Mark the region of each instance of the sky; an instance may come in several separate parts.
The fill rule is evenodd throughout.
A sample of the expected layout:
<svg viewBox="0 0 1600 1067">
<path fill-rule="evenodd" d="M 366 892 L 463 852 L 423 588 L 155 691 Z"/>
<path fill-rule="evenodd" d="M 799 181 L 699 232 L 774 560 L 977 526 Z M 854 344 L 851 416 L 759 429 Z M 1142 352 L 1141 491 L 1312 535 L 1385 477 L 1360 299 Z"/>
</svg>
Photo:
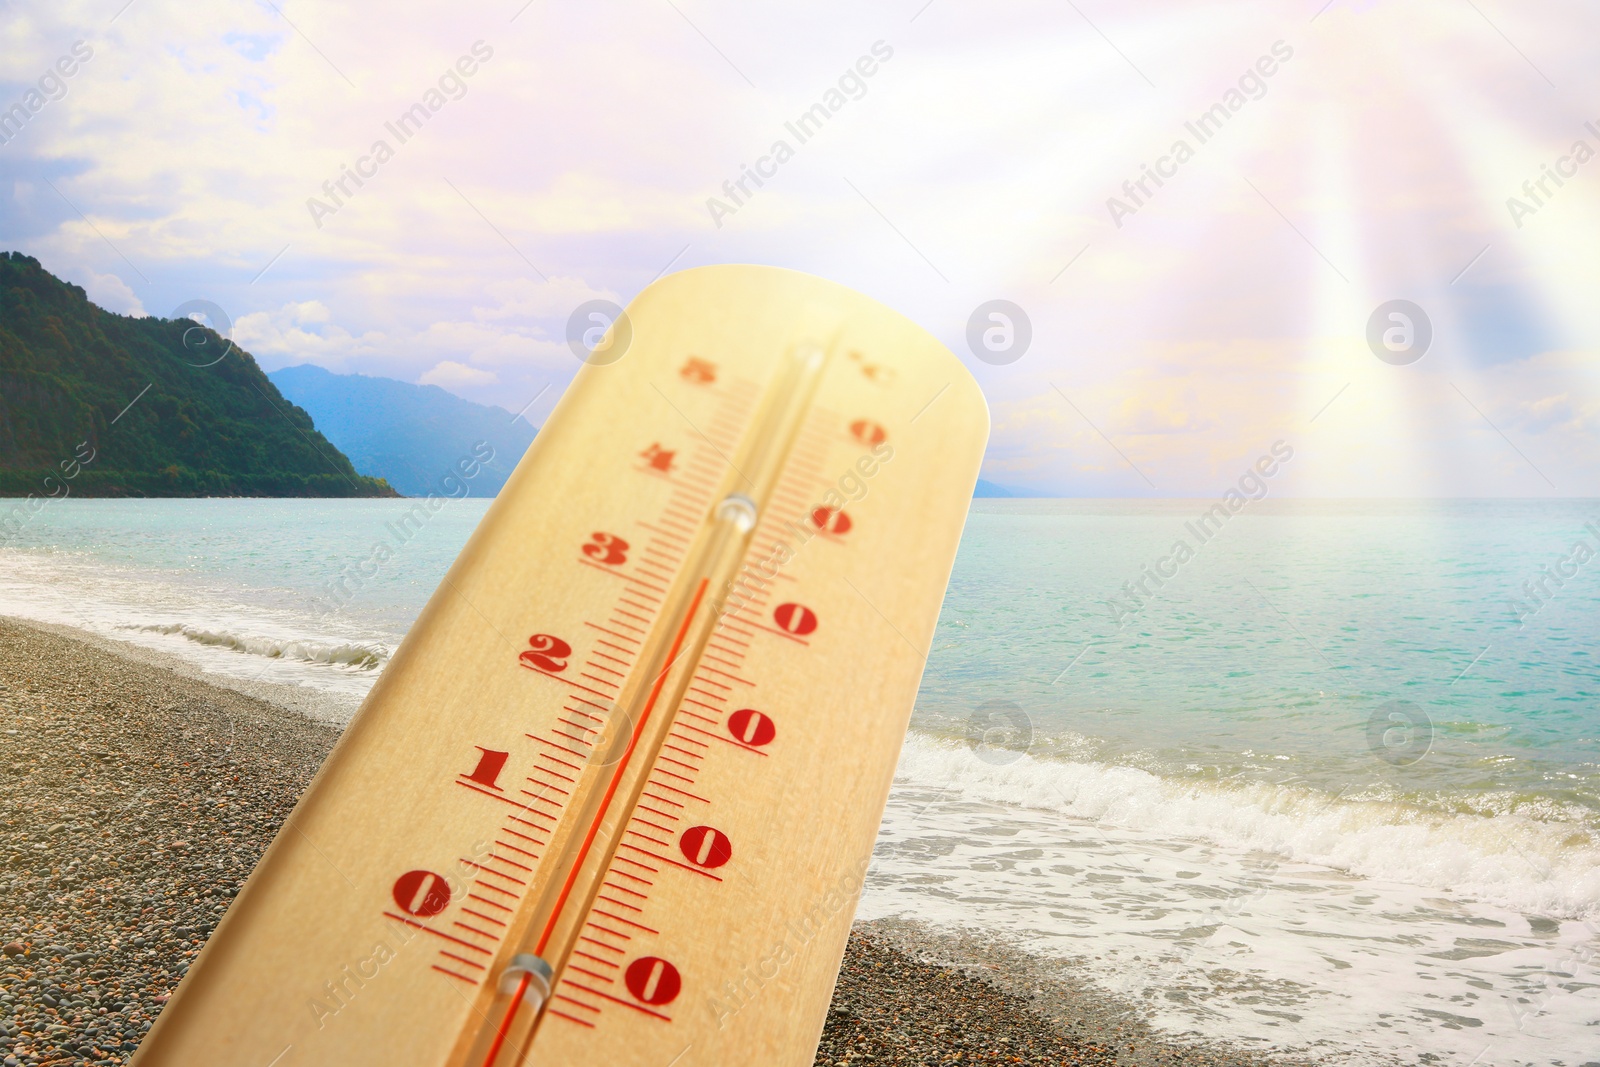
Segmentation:
<svg viewBox="0 0 1600 1067">
<path fill-rule="evenodd" d="M 0 247 L 29 253 L 111 311 L 166 316 L 197 299 L 221 308 L 232 337 L 268 370 L 301 363 L 432 384 L 540 422 L 579 366 L 565 339 L 572 311 L 593 298 L 625 303 L 662 273 L 705 264 L 754 261 L 808 271 L 859 289 L 917 321 L 960 355 L 984 389 L 994 422 L 984 477 L 1041 495 L 1217 496 L 1279 441 L 1295 454 L 1271 484 L 1279 496 L 1600 496 L 1600 8 L 1575 2 L 1313 0 L 1303 3 L 927 2 L 758 5 L 692 0 L 575 5 L 523 0 L 337 5 L 314 0 L 179 5 L 168 0 L 0 0 Z M 1021 309 L 1008 351 L 982 348 L 994 300 Z M 820 103 L 828 118 L 802 142 L 787 126 Z M 416 104 L 425 120 L 390 130 Z"/>
</svg>

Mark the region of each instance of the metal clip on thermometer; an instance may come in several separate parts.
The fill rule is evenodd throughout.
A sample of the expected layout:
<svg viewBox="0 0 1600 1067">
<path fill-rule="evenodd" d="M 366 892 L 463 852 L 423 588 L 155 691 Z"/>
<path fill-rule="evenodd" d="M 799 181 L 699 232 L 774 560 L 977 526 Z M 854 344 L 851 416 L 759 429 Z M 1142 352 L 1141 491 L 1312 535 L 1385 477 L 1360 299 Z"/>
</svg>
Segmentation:
<svg viewBox="0 0 1600 1067">
<path fill-rule="evenodd" d="M 627 308 L 631 339 L 619 360 L 580 372 L 146 1039 L 135 1064 L 348 1065 L 809 1064 L 812 1060 L 987 436 L 987 411 L 975 383 L 947 349 L 902 316 L 835 284 L 773 267 L 723 266 L 684 271 L 652 285 Z"/>
</svg>

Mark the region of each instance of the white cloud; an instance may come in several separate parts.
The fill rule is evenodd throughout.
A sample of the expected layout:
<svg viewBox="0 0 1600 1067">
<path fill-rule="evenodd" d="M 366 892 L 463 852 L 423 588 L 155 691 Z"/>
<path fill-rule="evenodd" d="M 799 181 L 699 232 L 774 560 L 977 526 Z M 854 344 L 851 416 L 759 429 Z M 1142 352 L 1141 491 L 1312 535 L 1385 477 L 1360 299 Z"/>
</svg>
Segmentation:
<svg viewBox="0 0 1600 1067">
<path fill-rule="evenodd" d="M 96 273 L 90 268 L 84 286 L 90 301 L 110 311 L 136 317 L 144 317 L 148 314 L 142 303 L 131 288 L 116 275 Z"/>
<path fill-rule="evenodd" d="M 436 385 L 478 402 L 519 407 L 532 395 L 549 385 L 562 386 L 579 365 L 565 343 L 547 337 L 537 326 L 517 324 L 513 321 L 437 321 L 418 326 L 399 322 L 386 331 L 371 330 L 358 334 L 336 322 L 331 309 L 320 300 L 292 301 L 274 309 L 247 313 L 234 322 L 232 339 L 268 369 L 310 362 L 340 373 L 360 373 Z"/>
<path fill-rule="evenodd" d="M 343 368 L 357 358 L 376 354 L 387 341 L 385 335 L 377 331 L 367 331 L 358 335 L 332 322 L 330 309 L 318 299 L 286 304 L 276 310 L 248 313 L 234 322 L 233 340 L 243 348 L 267 364 L 280 365 L 310 362 L 336 369 Z"/>
<path fill-rule="evenodd" d="M 498 383 L 498 377 L 494 373 L 465 365 L 451 360 L 445 360 L 440 362 L 418 378 L 419 383 L 436 385 L 451 390 L 492 385 Z"/>
<path fill-rule="evenodd" d="M 473 314 L 480 319 L 499 319 L 517 317 L 565 320 L 577 306 L 594 299 L 605 299 L 621 303 L 619 295 L 612 290 L 595 288 L 581 278 L 556 276 L 546 281 L 523 278 L 494 279 L 486 284 L 485 291 L 499 302 L 493 306 L 473 306 Z"/>
<path fill-rule="evenodd" d="M 510 25 L 502 12 L 398 0 L 388 16 L 305 1 L 185 9 L 181 30 L 161 5 L 134 4 L 114 22 L 90 0 L 0 9 L 0 80 L 26 85 L 79 37 L 93 42 L 94 56 L 6 152 L 8 241 L 50 264 L 95 265 L 97 302 L 118 311 L 206 298 L 236 314 L 235 339 L 270 365 L 305 361 L 414 381 L 448 363 L 478 371 L 448 386 L 515 410 L 550 383 L 552 398 L 578 364 L 565 347 L 566 317 L 587 298 L 625 302 L 661 271 L 711 262 L 762 262 L 808 270 L 865 291 L 921 323 L 962 354 L 969 310 L 996 296 L 1020 302 L 1034 319 L 1034 350 L 1012 367 L 973 366 L 997 411 L 992 460 L 998 472 L 1114 471 L 1143 484 L 1048 387 L 1054 379 L 1168 491 L 1203 490 L 1289 412 L 1313 411 L 1348 380 L 1357 384 L 1315 427 L 1331 459 L 1319 485 L 1372 485 L 1363 465 L 1390 465 L 1385 486 L 1493 492 L 1525 473 L 1465 452 L 1405 467 L 1456 415 L 1430 392 L 1396 387 L 1433 378 L 1369 375 L 1360 335 L 1370 308 L 1397 295 L 1420 301 L 1435 317 L 1437 360 L 1473 395 L 1508 436 L 1550 440 L 1553 455 L 1600 455 L 1595 375 L 1569 362 L 1494 374 L 1458 362 L 1467 319 L 1535 324 L 1533 349 L 1600 350 L 1598 210 L 1573 187 L 1517 230 L 1504 200 L 1583 132 L 1472 9 L 1448 0 L 1333 6 L 1312 25 L 1285 23 L 1280 4 L 1154 4 L 1105 12 L 1110 48 L 1071 9 L 1037 0 L 991 8 L 936 4 L 910 24 L 837 0 L 779 11 L 700 0 L 695 15 L 727 62 L 665 4 L 634 13 L 601 5 L 535 8 Z M 1117 228 L 1104 206 L 1282 35 L 1296 50 L 1255 99 Z M 895 52 L 848 105 L 716 228 L 704 207 L 881 37 Z M 1526 13 L 1515 28 L 1519 46 L 1582 97 L 1600 13 Z M 403 144 L 386 129 L 480 39 L 493 55 Z M 395 152 L 316 227 L 305 204 L 383 138 Z M 1383 433 L 1410 426 L 1421 436 L 1380 450 Z M 608 55 L 608 78 L 592 78 L 595 48 Z"/>
<path fill-rule="evenodd" d="M 568 369 L 565 364 L 571 363 L 575 366 L 574 358 L 564 343 L 555 342 L 541 336 L 538 330 L 522 330 L 475 322 L 440 322 L 432 324 L 415 336 L 411 342 L 417 351 L 432 353 L 451 353 L 469 356 L 475 362 L 499 366 L 517 365 L 550 369 Z"/>
</svg>

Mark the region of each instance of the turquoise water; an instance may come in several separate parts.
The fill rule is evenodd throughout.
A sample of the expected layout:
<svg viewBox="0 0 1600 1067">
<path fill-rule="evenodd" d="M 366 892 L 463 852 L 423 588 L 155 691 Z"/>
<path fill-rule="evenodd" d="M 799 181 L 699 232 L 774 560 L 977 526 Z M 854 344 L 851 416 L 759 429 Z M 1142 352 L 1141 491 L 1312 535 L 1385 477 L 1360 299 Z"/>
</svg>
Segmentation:
<svg viewBox="0 0 1600 1067">
<path fill-rule="evenodd" d="M 1074 959 L 1172 1029 L 1299 1048 L 1322 1061 L 1467 1063 L 1490 1043 L 1493 1063 L 1583 1062 L 1600 1024 L 1600 557 L 1600 501 L 1256 502 L 1202 540 L 1195 527 L 1202 501 L 975 501 L 949 588 L 860 910 L 863 916 L 902 914 L 1000 931 L 1042 953 Z M 171 653 L 217 675 L 311 687 L 350 714 L 374 681 L 487 506 L 469 497 L 399 527 L 417 501 L 56 501 L 0 544 L 0 612 L 70 625 Z"/>
<path fill-rule="evenodd" d="M 1454 809 L 1496 813 L 1528 807 L 1585 820 L 1600 811 L 1600 564 L 1594 560 L 1537 603 L 1522 586 L 1584 541 L 1596 546 L 1600 502 L 1258 502 L 1201 544 L 1195 532 L 1201 501 L 975 501 L 958 556 L 913 722 L 928 735 L 981 740 L 992 762 L 1020 753 L 1135 766 L 1172 779 L 1293 782 L 1333 793 L 1364 790 Z M 416 501 L 213 500 L 52 502 L 5 545 L 0 609 L 125 634 L 135 627 L 184 627 L 301 664 L 277 646 L 299 640 L 316 670 L 299 670 L 294 680 L 359 692 L 408 628 L 488 504 L 469 497 L 426 513 Z M 1368 724 L 1395 700 L 1425 715 L 1374 748 Z M 316 650 L 341 646 L 374 651 L 354 672 L 316 660 Z M 1181 566 L 1170 561 L 1180 538 L 1194 551 Z M 200 644 L 177 629 L 167 645 Z M 1171 578 L 1149 579 L 1163 559 Z M 393 558 L 372 565 L 380 543 Z"/>
<path fill-rule="evenodd" d="M 1334 794 L 1383 797 L 1441 811 L 1561 818 L 1589 830 L 1600 808 L 1600 560 L 1565 567 L 1577 573 L 1537 602 L 1522 586 L 1584 541 L 1599 548 L 1600 503 L 1583 501 L 1257 502 L 1201 544 L 1196 532 L 1202 501 L 977 500 L 960 549 L 913 720 L 927 736 L 968 741 L 990 765 L 1019 756 L 1132 766 L 1174 781 L 1292 784 Z M 330 688 L 360 698 L 486 509 L 487 500 L 467 498 L 424 512 L 416 501 L 210 500 L 52 502 L 3 546 L 0 611 L 42 617 L 205 657 L 207 667 Z M 1414 718 L 1391 731 L 1387 710 L 1395 700 Z M 1172 549 L 1182 538 L 1194 555 L 1176 566 Z M 371 565 L 381 543 L 393 558 Z M 1368 723 L 1383 720 L 1376 745 Z"/>
<path fill-rule="evenodd" d="M 96 564 L 137 576 L 158 576 L 174 586 L 236 597 L 242 607 L 251 604 L 314 614 L 340 608 L 342 599 L 328 587 L 352 566 L 369 558 L 376 542 L 389 544 L 397 558 L 355 591 L 346 609 L 352 626 L 375 625 L 403 635 L 487 508 L 488 499 L 447 500 L 422 521 L 397 530 L 397 523 L 422 505 L 416 500 L 238 500 L 68 500 L 51 503 L 1 547 L 23 554 Z M 0 500 L 0 515 L 5 514 L 8 501 Z"/>
<path fill-rule="evenodd" d="M 418 500 L 64 500 L 50 503 L 0 546 L 0 612 L 79 627 L 183 655 L 221 674 L 304 685 L 342 695 L 352 712 L 481 518 L 487 499 L 446 500 L 431 513 Z"/>
<path fill-rule="evenodd" d="M 1201 545 L 1187 526 L 1206 506 L 1197 502 L 1023 501 L 979 501 L 970 517 L 921 693 L 918 723 L 931 730 L 960 734 L 987 700 L 1013 701 L 1033 721 L 1034 749 L 1141 766 L 1168 776 L 1302 782 L 1330 791 L 1367 787 L 1484 811 L 1538 802 L 1589 815 L 1600 809 L 1600 559 L 1582 568 L 1539 607 L 1520 586 L 1584 541 L 1600 553 L 1600 541 L 1584 524 L 1600 521 L 1597 502 L 1261 502 Z M 1428 717 L 1409 737 L 1410 751 L 1372 750 L 1367 722 L 1391 701 L 1409 702 Z M 1159 587 L 1135 615 L 1124 586 L 1169 553 L 1179 537 L 1197 547 L 1193 557 Z"/>
</svg>

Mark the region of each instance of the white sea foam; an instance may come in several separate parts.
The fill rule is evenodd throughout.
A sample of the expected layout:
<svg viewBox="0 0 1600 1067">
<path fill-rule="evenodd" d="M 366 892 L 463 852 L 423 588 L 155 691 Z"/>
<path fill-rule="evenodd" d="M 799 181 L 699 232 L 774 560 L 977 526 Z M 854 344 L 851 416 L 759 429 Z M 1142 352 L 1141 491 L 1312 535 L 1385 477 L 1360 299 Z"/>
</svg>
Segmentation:
<svg viewBox="0 0 1600 1067">
<path fill-rule="evenodd" d="M 367 671 L 380 670 L 389 660 L 390 650 L 383 645 L 350 643 L 325 643 L 304 639 L 269 637 L 216 630 L 179 623 L 133 625 L 125 628 L 145 632 L 180 636 L 197 644 L 275 659 L 287 659 Z"/>
<path fill-rule="evenodd" d="M 1036 759 L 1024 754 L 1003 766 L 985 761 L 965 745 L 912 733 L 907 738 L 898 769 L 899 777 L 924 786 L 945 787 L 976 799 L 1058 812 L 1097 823 L 1272 853 L 1290 860 L 1477 897 L 1527 913 L 1569 919 L 1600 919 L 1600 851 L 1588 825 L 1565 820 L 1541 821 L 1520 814 L 1480 815 L 1433 812 L 1395 801 L 1340 798 L 1306 787 L 1173 780 L 1127 766 Z"/>
<path fill-rule="evenodd" d="M 247 682 L 260 682 L 319 690 L 351 708 L 359 704 L 386 664 L 401 635 L 387 630 L 377 620 L 354 613 L 311 612 L 288 603 L 294 598 L 275 593 L 277 603 L 262 603 L 273 591 L 262 592 L 194 581 L 191 575 L 110 565 L 84 553 L 43 553 L 0 549 L 0 613 L 73 628 L 170 655 L 210 674 Z"/>
<path fill-rule="evenodd" d="M 1025 758 L 1001 767 L 986 763 L 963 745 L 910 735 L 875 847 L 858 918 L 900 916 L 1000 935 L 1047 960 L 1061 960 L 1092 984 L 1140 1009 L 1168 1033 L 1224 1039 L 1348 1067 L 1422 1063 L 1492 1062 L 1507 1067 L 1590 1062 L 1600 1011 L 1600 923 L 1549 917 L 1593 912 L 1594 851 L 1561 840 L 1562 827 L 1516 817 L 1427 815 L 1395 803 L 1340 800 L 1305 789 L 1180 783 L 1131 767 Z"/>
</svg>

